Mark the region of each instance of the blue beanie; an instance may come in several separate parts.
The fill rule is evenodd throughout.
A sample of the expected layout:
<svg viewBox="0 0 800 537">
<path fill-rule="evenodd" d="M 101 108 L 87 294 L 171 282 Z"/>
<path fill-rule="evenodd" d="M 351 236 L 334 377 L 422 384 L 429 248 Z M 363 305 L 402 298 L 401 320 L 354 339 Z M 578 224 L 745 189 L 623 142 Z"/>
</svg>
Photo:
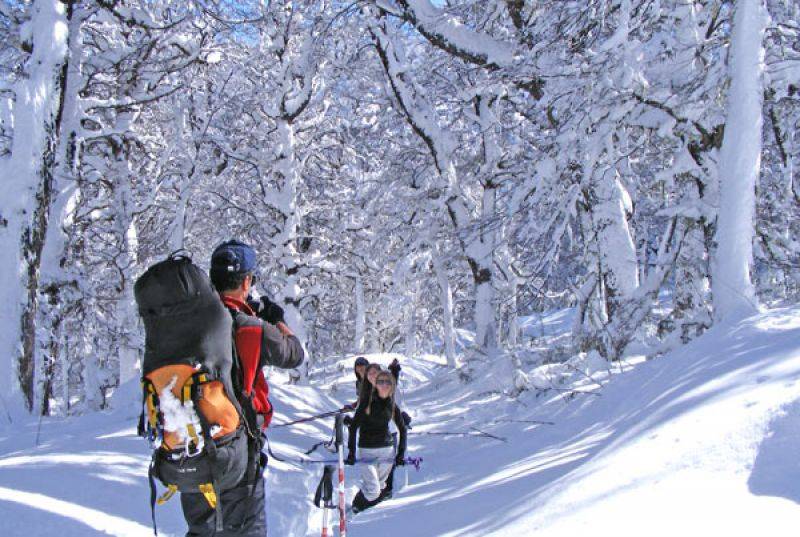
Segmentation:
<svg viewBox="0 0 800 537">
<path fill-rule="evenodd" d="M 220 244 L 213 252 L 211 258 L 211 272 L 224 272 L 238 274 L 248 274 L 254 272 L 256 268 L 256 254 L 252 247 L 235 239 Z"/>
</svg>

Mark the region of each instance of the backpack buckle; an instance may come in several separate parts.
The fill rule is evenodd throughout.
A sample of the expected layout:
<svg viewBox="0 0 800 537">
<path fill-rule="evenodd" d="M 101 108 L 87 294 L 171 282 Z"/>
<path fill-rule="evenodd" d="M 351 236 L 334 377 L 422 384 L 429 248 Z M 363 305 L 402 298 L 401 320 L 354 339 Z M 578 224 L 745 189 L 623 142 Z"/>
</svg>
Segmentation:
<svg viewBox="0 0 800 537">
<path fill-rule="evenodd" d="M 203 450 L 203 446 L 196 444 L 193 442 L 186 442 L 184 449 L 183 455 L 188 458 L 192 458 L 202 454 Z"/>
</svg>

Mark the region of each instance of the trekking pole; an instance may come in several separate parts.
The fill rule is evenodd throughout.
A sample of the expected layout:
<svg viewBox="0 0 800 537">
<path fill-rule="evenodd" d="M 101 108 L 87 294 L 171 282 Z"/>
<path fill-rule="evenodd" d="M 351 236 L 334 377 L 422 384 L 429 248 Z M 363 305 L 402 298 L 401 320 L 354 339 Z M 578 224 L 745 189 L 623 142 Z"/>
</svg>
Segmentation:
<svg viewBox="0 0 800 537">
<path fill-rule="evenodd" d="M 329 509 L 326 505 L 323 508 L 323 517 L 321 537 L 329 537 Z"/>
<path fill-rule="evenodd" d="M 331 411 L 303 418 L 288 422 L 271 425 L 272 428 L 283 427 L 316 420 L 325 418 L 333 416 L 337 416 L 343 413 L 351 411 L 346 408 L 342 408 L 334 411 Z"/>
<path fill-rule="evenodd" d="M 325 465 L 343 462 L 343 442 L 337 446 L 338 458 L 334 459 L 311 459 L 303 457 L 295 457 L 279 455 L 272 450 L 269 437 L 265 435 L 264 437 L 266 442 L 267 452 L 271 458 L 279 462 L 311 465 L 314 464 L 321 464 Z M 354 464 L 359 465 L 366 464 L 391 463 L 396 460 L 393 458 L 366 458 L 356 460 Z M 414 466 L 419 472 L 423 457 L 405 457 L 405 464 Z M 336 436 L 335 433 L 333 442 L 336 443 Z"/>
<path fill-rule="evenodd" d="M 346 506 L 345 491 L 344 452 L 343 416 L 340 414 L 336 416 L 335 425 L 335 439 L 338 450 L 338 487 L 339 499 L 338 503 L 339 515 L 339 533 L 340 537 L 346 537 L 346 514 L 345 510 Z"/>
<path fill-rule="evenodd" d="M 314 499 L 314 504 L 318 507 L 323 507 L 323 514 L 322 537 L 332 537 L 332 531 L 329 535 L 329 511 L 334 508 L 333 503 L 333 486 L 332 479 L 334 468 L 332 465 L 325 465 L 322 478 L 317 488 Z"/>
</svg>

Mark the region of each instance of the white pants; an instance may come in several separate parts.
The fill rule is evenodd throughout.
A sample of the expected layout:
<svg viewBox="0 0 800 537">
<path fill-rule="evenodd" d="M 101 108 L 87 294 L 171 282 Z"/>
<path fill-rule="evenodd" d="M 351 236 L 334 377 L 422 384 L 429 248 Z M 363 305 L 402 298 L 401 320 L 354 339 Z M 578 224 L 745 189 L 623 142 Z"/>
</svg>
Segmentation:
<svg viewBox="0 0 800 537">
<path fill-rule="evenodd" d="M 379 462 L 362 465 L 361 476 L 361 484 L 360 488 L 366 499 L 370 501 L 377 499 L 385 485 L 392 468 L 395 451 L 392 446 L 380 448 L 359 448 L 359 458 L 362 460 L 381 459 Z"/>
</svg>

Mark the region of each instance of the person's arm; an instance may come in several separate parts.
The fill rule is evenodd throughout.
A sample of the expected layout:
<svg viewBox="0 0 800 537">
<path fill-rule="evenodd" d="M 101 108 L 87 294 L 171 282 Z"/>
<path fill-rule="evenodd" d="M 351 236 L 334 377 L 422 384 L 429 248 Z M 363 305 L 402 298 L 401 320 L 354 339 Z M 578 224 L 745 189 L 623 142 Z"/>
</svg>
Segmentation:
<svg viewBox="0 0 800 537">
<path fill-rule="evenodd" d="M 402 416 L 402 412 L 396 404 L 394 410 L 394 422 L 398 430 L 399 435 L 398 442 L 396 460 L 398 464 L 403 464 L 399 462 L 404 459 L 407 445 L 407 430 L 405 422 Z"/>
<path fill-rule="evenodd" d="M 262 329 L 261 362 L 262 366 L 267 365 L 271 365 L 285 369 L 290 369 L 298 367 L 304 361 L 304 352 L 301 344 L 297 337 L 292 334 L 290 329 L 284 323 L 280 322 L 275 325 L 262 321 Z"/>
<path fill-rule="evenodd" d="M 270 365 L 286 369 L 296 368 L 301 364 L 304 358 L 304 352 L 299 341 L 284 320 L 284 311 L 278 304 L 273 302 L 267 296 L 263 296 L 259 299 L 256 316 L 261 320 L 263 338 L 261 346 L 261 366 Z"/>
<path fill-rule="evenodd" d="M 356 412 L 349 426 L 348 435 L 348 455 L 346 463 L 349 464 L 354 464 L 356 451 L 356 440 L 357 432 L 360 426 L 364 413 L 363 408 L 359 408 Z"/>
<path fill-rule="evenodd" d="M 401 369 L 398 358 L 395 358 L 388 367 L 389 370 L 393 376 L 396 384 L 399 382 L 399 378 Z"/>
</svg>

